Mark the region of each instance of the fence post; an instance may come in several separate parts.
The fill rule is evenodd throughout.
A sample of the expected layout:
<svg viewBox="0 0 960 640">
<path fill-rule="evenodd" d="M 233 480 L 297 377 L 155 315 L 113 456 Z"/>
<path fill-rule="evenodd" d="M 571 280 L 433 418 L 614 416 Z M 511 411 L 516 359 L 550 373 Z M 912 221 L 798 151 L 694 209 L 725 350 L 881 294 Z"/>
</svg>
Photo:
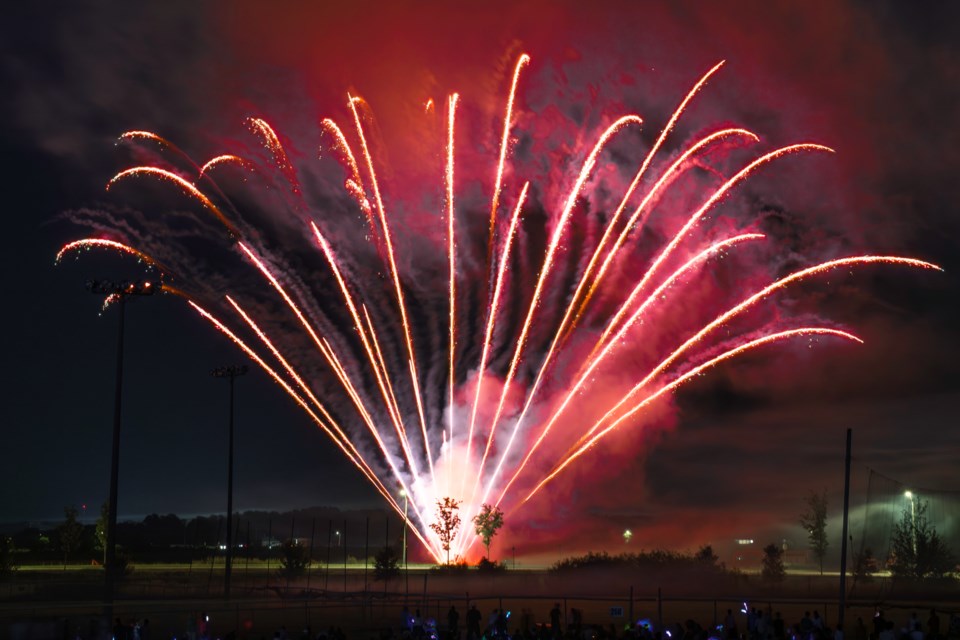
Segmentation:
<svg viewBox="0 0 960 640">
<path fill-rule="evenodd" d="M 658 622 L 658 629 L 662 629 L 663 625 L 662 604 L 662 592 L 661 587 L 658 586 L 657 593 L 657 600 Z"/>
</svg>

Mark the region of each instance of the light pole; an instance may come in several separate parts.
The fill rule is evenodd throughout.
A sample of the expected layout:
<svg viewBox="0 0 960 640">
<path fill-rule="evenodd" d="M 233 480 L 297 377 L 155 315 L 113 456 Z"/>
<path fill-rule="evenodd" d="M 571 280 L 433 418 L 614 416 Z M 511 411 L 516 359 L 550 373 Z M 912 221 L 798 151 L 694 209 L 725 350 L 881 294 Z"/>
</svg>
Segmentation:
<svg viewBox="0 0 960 640">
<path fill-rule="evenodd" d="M 404 500 L 404 523 L 402 537 L 402 561 L 404 568 L 404 574 L 406 587 L 406 591 L 409 592 L 409 578 L 407 560 L 407 538 L 408 516 L 408 494 L 405 489 L 401 489 L 400 494 Z"/>
<path fill-rule="evenodd" d="M 229 600 L 232 568 L 233 544 L 233 528 L 232 524 L 233 508 L 233 483 L 234 473 L 233 469 L 234 453 L 234 384 L 235 378 L 246 374 L 249 368 L 245 365 L 232 365 L 211 370 L 211 376 L 219 378 L 227 378 L 229 382 L 229 411 L 228 462 L 226 542 L 226 550 L 224 584 L 224 598 Z"/>
<path fill-rule="evenodd" d="M 916 557 L 917 547 L 916 514 L 916 503 L 914 499 L 914 494 L 909 490 L 904 491 L 904 497 L 910 501 L 911 511 L 911 528 L 912 548 L 914 556 Z"/>
<path fill-rule="evenodd" d="M 96 295 L 106 295 L 114 300 L 119 308 L 118 334 L 115 383 L 114 414 L 112 439 L 111 468 L 105 548 L 105 613 L 107 620 L 112 622 L 114 594 L 116 577 L 116 533 L 120 443 L 124 332 L 125 307 L 128 296 L 151 296 L 161 287 L 159 283 L 146 280 L 137 282 L 127 281 L 92 280 L 86 283 L 87 290 Z"/>
</svg>

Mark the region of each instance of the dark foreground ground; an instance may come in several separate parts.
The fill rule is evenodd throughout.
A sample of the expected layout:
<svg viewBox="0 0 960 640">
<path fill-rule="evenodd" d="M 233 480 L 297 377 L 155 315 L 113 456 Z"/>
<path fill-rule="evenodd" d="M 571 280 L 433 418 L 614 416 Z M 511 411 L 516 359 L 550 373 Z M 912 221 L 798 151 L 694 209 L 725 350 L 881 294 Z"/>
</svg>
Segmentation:
<svg viewBox="0 0 960 640">
<path fill-rule="evenodd" d="M 279 631 L 292 639 L 304 637 L 308 627 L 311 640 L 322 630 L 339 627 L 346 639 L 373 639 L 401 632 L 404 606 L 413 614 L 419 609 L 425 622 L 435 620 L 442 636 L 451 606 L 459 611 L 461 629 L 470 604 L 481 610 L 483 627 L 494 609 L 509 611 L 508 631 L 549 624 L 551 608 L 559 604 L 563 626 L 572 623 L 577 609 L 584 627 L 596 626 L 622 637 L 625 628 L 647 619 L 656 631 L 692 619 L 708 631 L 723 622 L 729 608 L 745 627 L 744 606 L 780 613 L 788 625 L 797 623 L 806 611 L 817 611 L 830 628 L 837 623 L 839 608 L 838 576 L 790 575 L 780 584 L 768 585 L 755 575 L 709 576 L 641 573 L 621 570 L 583 570 L 566 574 L 544 571 L 521 570 L 484 574 L 475 571 L 446 573 L 418 568 L 385 583 L 372 580 L 372 571 L 350 568 L 317 569 L 297 580 L 280 579 L 273 570 L 235 568 L 230 600 L 222 598 L 223 574 L 218 568 L 139 568 L 123 581 L 112 613 L 126 625 L 150 620 L 139 640 L 200 639 L 205 629 L 210 638 L 271 638 Z M 0 638 L 25 640 L 109 637 L 103 627 L 102 575 L 98 570 L 23 570 L 0 584 Z M 911 584 L 876 578 L 866 583 L 848 578 L 846 624 L 850 630 L 859 616 L 869 625 L 878 608 L 900 629 L 914 611 L 924 623 L 931 608 L 939 610 L 945 632 L 952 614 L 960 613 L 960 587 L 957 583 Z"/>
</svg>

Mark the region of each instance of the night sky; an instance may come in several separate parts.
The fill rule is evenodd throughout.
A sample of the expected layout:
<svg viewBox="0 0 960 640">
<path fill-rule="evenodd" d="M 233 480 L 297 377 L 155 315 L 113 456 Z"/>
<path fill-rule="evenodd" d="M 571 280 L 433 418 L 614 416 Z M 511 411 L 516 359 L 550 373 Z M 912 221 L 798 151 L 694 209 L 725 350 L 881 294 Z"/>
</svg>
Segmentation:
<svg viewBox="0 0 960 640">
<path fill-rule="evenodd" d="M 960 401 L 958 248 L 960 187 L 960 7 L 954 3 L 850 2 L 606 3 L 592 11 L 576 3 L 386 3 L 254 3 L 22 3 L 7 9 L 0 31 L 0 126 L 5 198 L 3 266 L 5 285 L 0 522 L 57 519 L 65 505 L 87 504 L 94 514 L 107 495 L 117 316 L 83 288 L 90 277 L 138 277 L 144 269 L 112 252 L 92 252 L 53 266 L 60 245 L 86 235 L 83 209 L 106 210 L 135 221 L 172 209 L 195 212 L 199 206 L 151 182 L 129 184 L 108 194 L 103 187 L 117 171 L 144 159 L 133 145 L 116 145 L 118 134 L 131 129 L 156 131 L 199 159 L 250 148 L 244 117 L 261 115 L 275 125 L 298 168 L 318 165 L 319 121 L 330 114 L 347 125 L 346 92 L 362 94 L 376 117 L 376 141 L 386 149 L 393 208 L 402 213 L 400 248 L 422 256 L 442 235 L 418 205 L 442 199 L 442 117 L 424 137 L 423 102 L 462 93 L 463 207 L 484 211 L 512 67 L 521 51 L 533 57 L 518 90 L 517 126 L 531 133 L 513 148 L 518 167 L 507 188 L 515 195 L 525 170 L 538 185 L 534 200 L 550 217 L 570 176 L 555 160 L 571 148 L 589 146 L 611 118 L 636 110 L 645 120 L 643 135 L 622 141 L 606 164 L 609 183 L 592 182 L 584 206 L 603 211 L 629 165 L 649 146 L 684 93 L 711 65 L 727 61 L 685 113 L 670 151 L 713 126 L 744 126 L 760 134 L 766 147 L 808 140 L 830 145 L 836 155 L 793 158 L 760 173 L 722 207 L 728 220 L 750 219 L 777 242 L 760 276 L 781 276 L 799 265 L 856 253 L 900 254 L 938 263 L 945 273 L 872 266 L 805 284 L 781 302 L 777 312 L 825 319 L 864 338 L 860 346 L 833 341 L 771 348 L 718 368 L 657 406 L 643 426 L 617 433 L 508 520 L 506 536 L 531 553 L 623 547 L 622 529 L 632 528 L 637 547 L 723 545 L 736 537 L 800 537 L 796 522 L 805 493 L 826 488 L 836 516 L 842 491 L 844 429 L 854 428 L 853 506 L 862 505 L 869 468 L 914 487 L 959 490 L 957 407 Z M 208 375 L 213 367 L 249 361 L 174 295 L 128 304 L 120 518 L 154 513 L 210 513 L 224 510 L 227 384 Z M 269 378 L 255 368 L 237 383 L 237 509 L 380 506 L 382 499 Z M 302 169 L 315 210 L 261 216 L 262 233 L 284 247 L 294 221 L 332 217 L 351 203 L 321 170 Z M 221 246 L 202 266 L 204 276 L 242 263 Z M 164 242 L 162 225 L 145 224 L 136 236 L 153 245 Z M 231 273 L 207 282 L 207 294 L 241 276 Z M 277 199 L 276 190 L 243 201 L 263 207 Z M 347 234 L 347 222 L 334 222 L 339 241 Z M 732 287 L 722 273 L 710 286 Z"/>
</svg>

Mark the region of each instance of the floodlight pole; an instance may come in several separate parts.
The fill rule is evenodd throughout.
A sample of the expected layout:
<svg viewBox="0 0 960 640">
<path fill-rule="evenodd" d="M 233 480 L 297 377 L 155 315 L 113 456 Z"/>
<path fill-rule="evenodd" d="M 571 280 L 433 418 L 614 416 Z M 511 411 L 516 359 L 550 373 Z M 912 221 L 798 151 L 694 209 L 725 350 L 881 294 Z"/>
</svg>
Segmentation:
<svg viewBox="0 0 960 640">
<path fill-rule="evenodd" d="M 229 379 L 229 412 L 228 461 L 227 504 L 227 531 L 224 582 L 224 599 L 230 599 L 230 585 L 232 570 L 233 542 L 233 529 L 232 525 L 233 507 L 234 449 L 234 382 L 236 377 L 244 375 L 248 372 L 248 367 L 244 365 L 215 368 L 211 373 L 213 377 Z"/>
<path fill-rule="evenodd" d="M 116 577 L 116 537 L 121 418 L 122 414 L 122 386 L 125 309 L 127 297 L 134 295 L 143 296 L 152 295 L 161 286 L 150 281 L 130 282 L 116 282 L 105 280 L 94 280 L 87 283 L 87 288 L 92 294 L 112 296 L 119 307 L 118 336 L 115 381 L 114 416 L 113 423 L 110 484 L 108 503 L 108 518 L 106 531 L 104 567 L 105 571 L 105 614 L 109 624 L 112 624 Z"/>
<path fill-rule="evenodd" d="M 839 590 L 838 625 L 842 628 L 845 619 L 847 552 L 850 479 L 852 439 L 852 429 L 848 428 L 846 434 L 845 475 L 843 508 L 840 577 Z"/>
</svg>

